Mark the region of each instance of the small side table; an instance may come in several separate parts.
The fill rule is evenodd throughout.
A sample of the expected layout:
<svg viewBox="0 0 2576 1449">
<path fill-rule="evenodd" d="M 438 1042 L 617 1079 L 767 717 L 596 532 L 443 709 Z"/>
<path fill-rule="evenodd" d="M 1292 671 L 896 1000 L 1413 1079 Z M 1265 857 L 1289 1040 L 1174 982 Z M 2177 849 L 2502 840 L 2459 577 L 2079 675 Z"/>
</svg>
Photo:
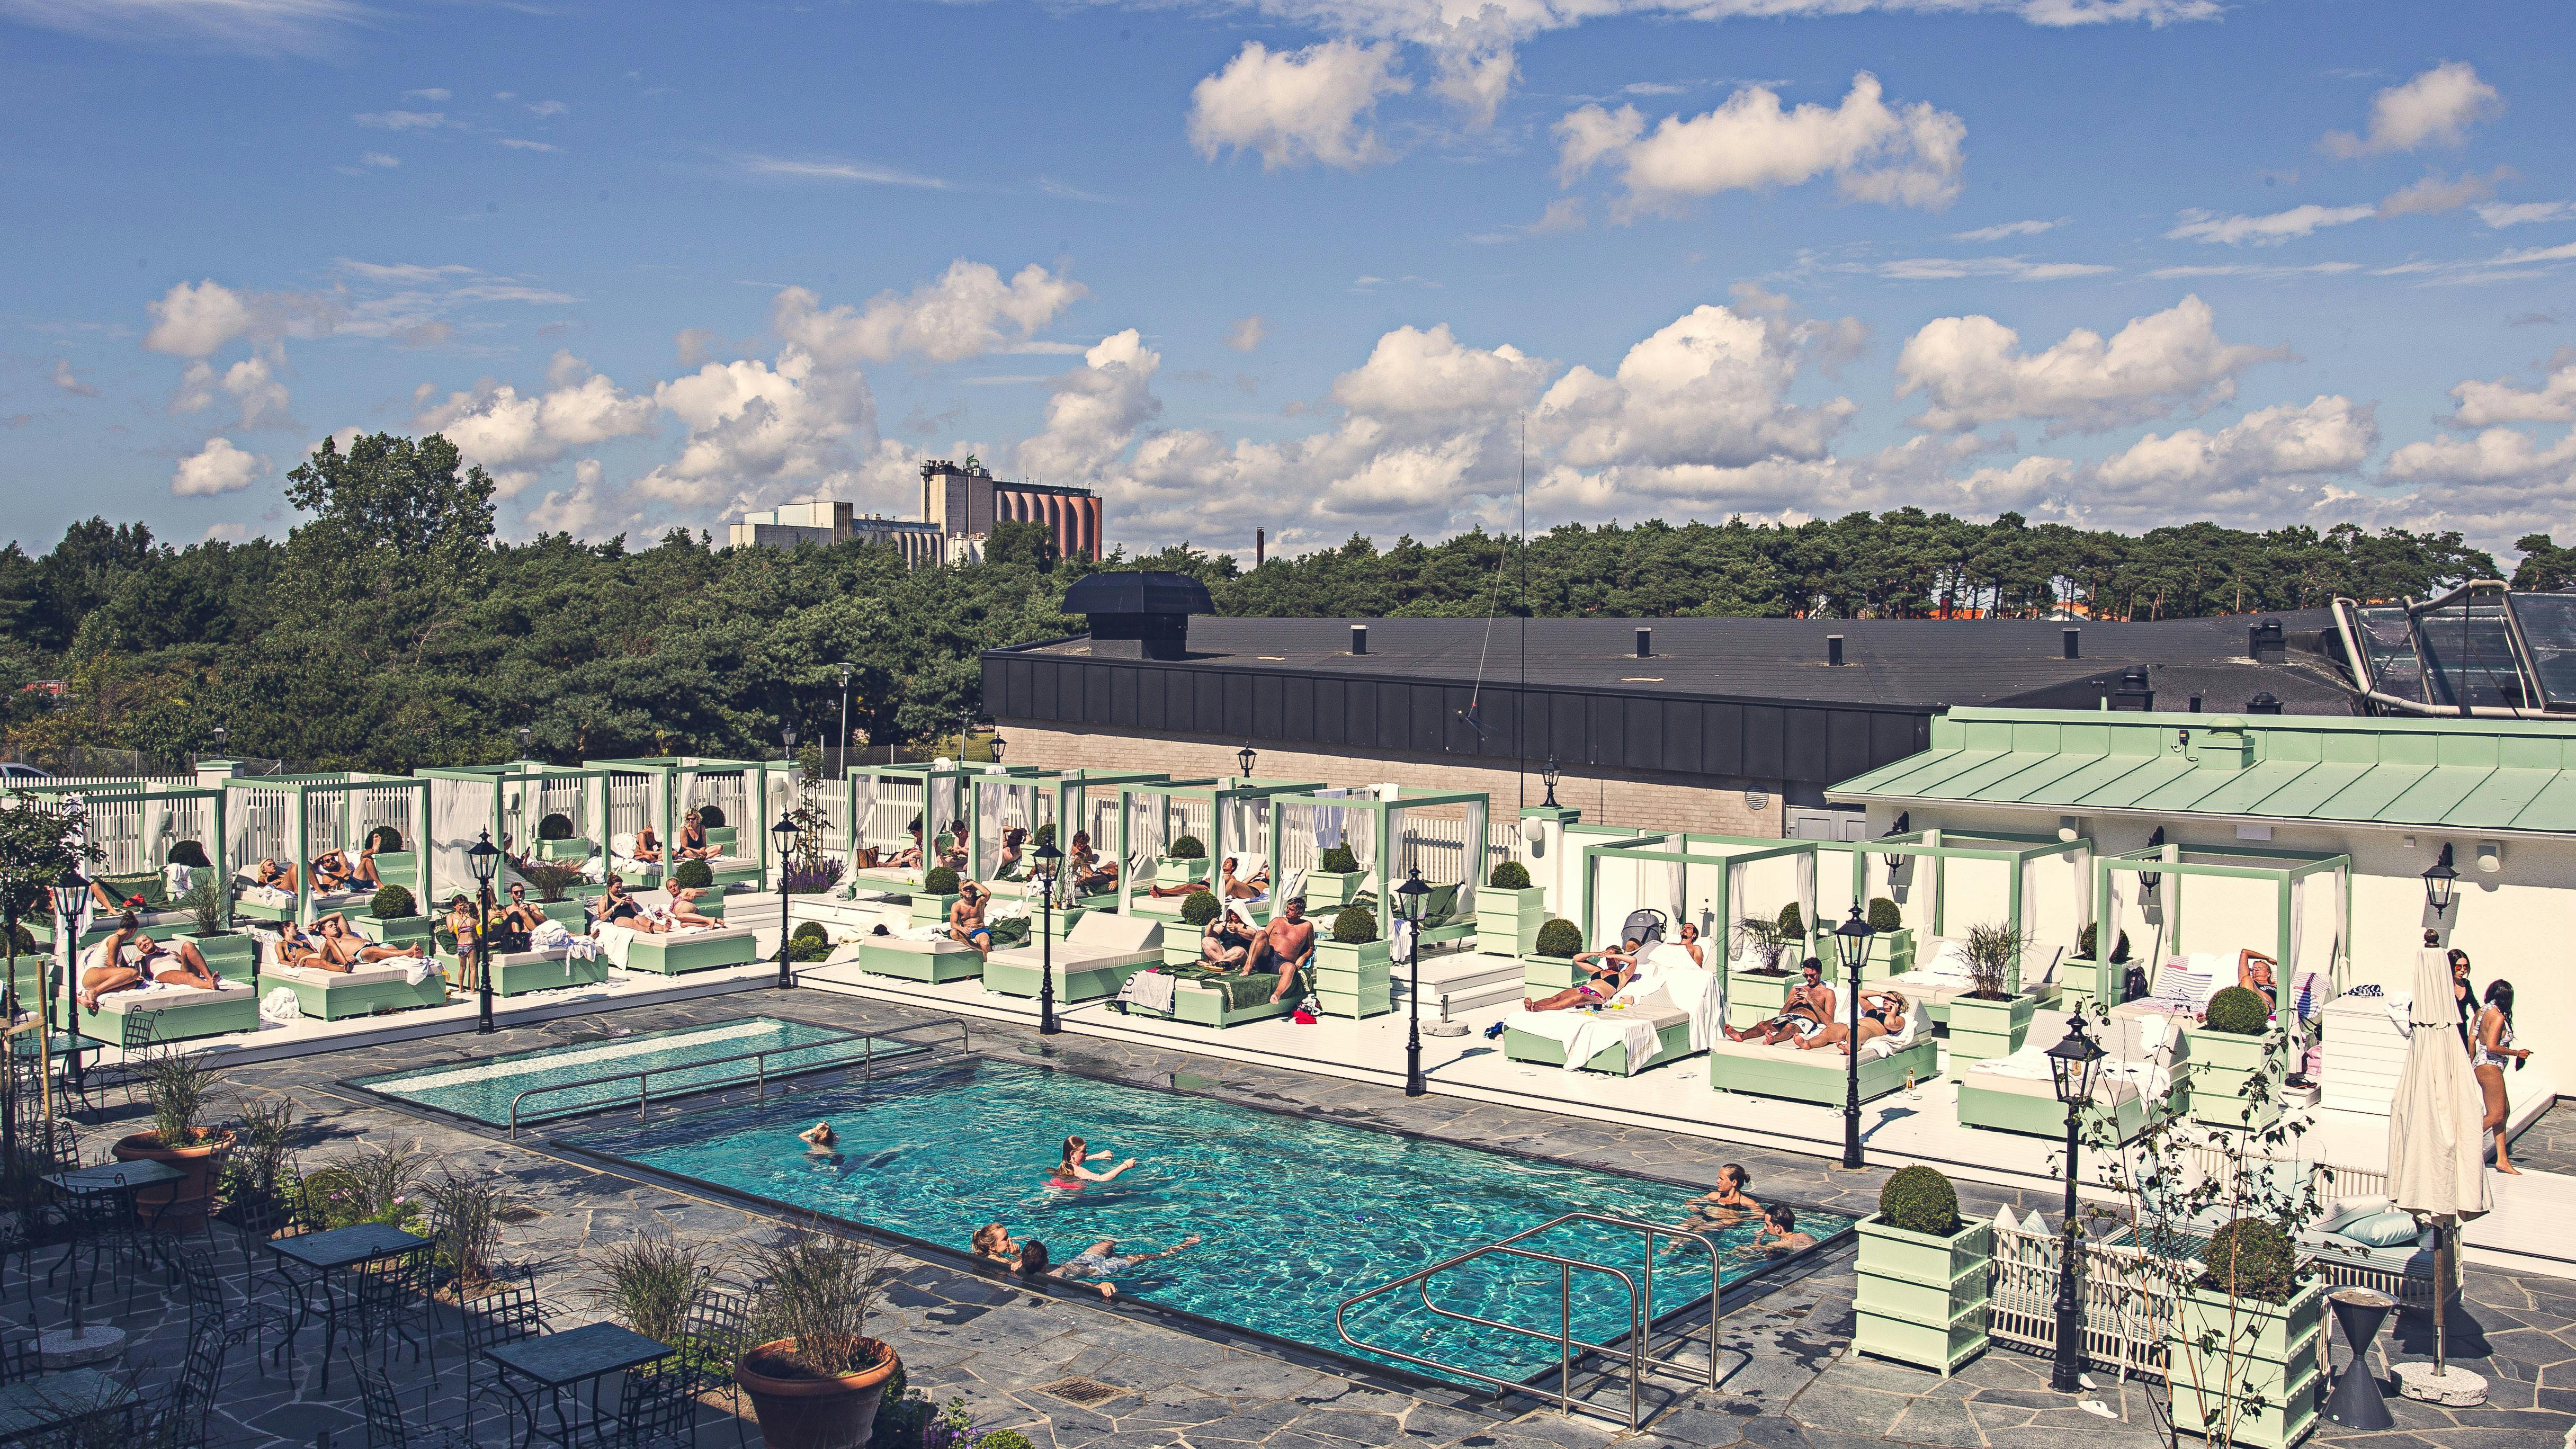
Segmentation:
<svg viewBox="0 0 2576 1449">
<path fill-rule="evenodd" d="M 2383 1392 L 2368 1364 L 2369 1351 L 2388 1314 L 2398 1308 L 2398 1299 L 2377 1290 L 2356 1286 L 2337 1289 L 2326 1296 L 2351 1354 L 2348 1364 L 2336 1379 L 2325 1408 L 2325 1417 L 2332 1423 L 2361 1433 L 2392 1428 L 2394 1419 L 2385 1406 Z"/>
</svg>

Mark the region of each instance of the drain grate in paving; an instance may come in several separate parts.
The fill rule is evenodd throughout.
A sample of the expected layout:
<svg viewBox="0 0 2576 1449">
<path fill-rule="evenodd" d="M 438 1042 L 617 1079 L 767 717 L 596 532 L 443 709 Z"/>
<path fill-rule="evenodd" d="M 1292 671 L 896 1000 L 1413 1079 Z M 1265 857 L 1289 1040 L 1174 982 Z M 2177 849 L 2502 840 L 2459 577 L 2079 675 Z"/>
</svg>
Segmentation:
<svg viewBox="0 0 2576 1449">
<path fill-rule="evenodd" d="M 1072 1377 L 1039 1386 L 1036 1391 L 1053 1396 L 1080 1407 L 1090 1407 L 1125 1395 L 1131 1392 L 1121 1387 L 1086 1378 Z"/>
</svg>

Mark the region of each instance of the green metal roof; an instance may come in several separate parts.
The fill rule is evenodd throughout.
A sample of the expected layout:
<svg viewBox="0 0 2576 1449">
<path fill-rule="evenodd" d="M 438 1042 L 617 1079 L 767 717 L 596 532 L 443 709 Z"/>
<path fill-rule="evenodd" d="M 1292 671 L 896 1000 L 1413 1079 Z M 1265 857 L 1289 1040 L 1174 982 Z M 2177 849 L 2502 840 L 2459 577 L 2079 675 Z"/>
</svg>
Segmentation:
<svg viewBox="0 0 2576 1449">
<path fill-rule="evenodd" d="M 1827 796 L 1841 801 L 1937 801 L 2045 808 L 2069 814 L 2103 811 L 2363 823 L 2516 832 L 2576 832 L 2576 722 L 2158 714 L 1954 708 L 1931 723 L 1931 748 L 1832 787 Z"/>
</svg>

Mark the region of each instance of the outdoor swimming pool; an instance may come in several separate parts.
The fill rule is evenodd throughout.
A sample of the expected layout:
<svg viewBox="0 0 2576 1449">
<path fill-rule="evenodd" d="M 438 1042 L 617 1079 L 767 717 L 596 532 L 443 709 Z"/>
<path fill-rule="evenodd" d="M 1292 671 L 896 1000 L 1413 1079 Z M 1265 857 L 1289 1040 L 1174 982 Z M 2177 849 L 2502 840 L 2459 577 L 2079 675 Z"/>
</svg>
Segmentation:
<svg viewBox="0 0 2576 1449">
<path fill-rule="evenodd" d="M 1126 1252 L 1162 1250 L 1197 1232 L 1200 1246 L 1117 1278 L 1122 1294 L 1336 1353 L 1352 1353 L 1335 1331 L 1334 1309 L 1345 1298 L 1452 1255 L 1580 1209 L 1673 1224 L 1692 1188 L 1098 1080 L 1047 1068 L 984 1061 L 799 1095 L 793 1103 L 724 1109 L 574 1137 L 568 1145 L 722 1188 L 963 1251 L 977 1227 L 998 1219 L 1018 1237 L 1044 1240 L 1059 1263 L 1106 1237 Z M 1554 1346 L 1510 1335 L 1466 1332 L 1424 1311 L 1409 1288 L 1353 1310 L 1353 1333 L 1394 1348 L 1516 1380 L 1556 1367 Z M 1559 1315 L 1555 1267 L 1491 1257 L 1438 1277 L 1435 1297 L 1446 1307 L 1553 1332 Z M 1645 1275 L 1642 1234 L 1568 1225 L 1530 1241 L 1531 1246 Z M 1045 1186 L 1068 1132 L 1138 1163 L 1114 1182 L 1072 1193 Z M 1577 1272 L 1577 1332 L 1604 1343 L 1626 1332 L 1629 1302 L 1615 1279 Z M 1710 1288 L 1706 1254 L 1665 1243 L 1651 1271 L 1657 1313 L 1683 1306 Z M 1716 1234 L 1729 1284 L 1772 1261 L 1749 1247 L 1750 1227 Z M 839 1133 L 837 1158 L 810 1158 L 793 1135 L 822 1117 Z M 1849 1226 L 1843 1217 L 1801 1214 L 1800 1226 L 1823 1239 Z"/>
<path fill-rule="evenodd" d="M 611 1074 L 651 1070 L 650 1089 L 655 1097 L 754 1081 L 758 1065 L 769 1078 L 857 1061 L 870 1055 L 871 1042 L 838 1029 L 771 1017 L 753 1016 L 730 1021 L 639 1034 L 358 1079 L 351 1084 L 376 1093 L 503 1127 L 510 1123 L 512 1103 L 524 1093 Z M 524 1097 L 517 1120 L 524 1123 L 576 1115 L 610 1103 L 635 1101 L 638 1083 L 630 1078 Z M 918 1052 L 920 1047 L 876 1039 L 872 1052 L 878 1060 Z M 765 1063 L 722 1059 L 766 1051 Z"/>
</svg>

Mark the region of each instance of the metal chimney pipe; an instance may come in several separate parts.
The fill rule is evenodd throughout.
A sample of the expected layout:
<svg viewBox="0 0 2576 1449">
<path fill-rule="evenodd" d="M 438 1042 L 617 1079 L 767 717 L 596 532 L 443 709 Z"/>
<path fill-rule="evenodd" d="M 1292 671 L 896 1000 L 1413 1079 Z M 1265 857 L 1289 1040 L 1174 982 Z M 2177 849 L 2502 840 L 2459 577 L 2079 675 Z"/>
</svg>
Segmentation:
<svg viewBox="0 0 2576 1449">
<path fill-rule="evenodd" d="M 1350 653 L 1354 655 L 1366 655 L 1369 651 L 1369 626 L 1362 624 L 1354 624 L 1350 630 Z"/>
<path fill-rule="evenodd" d="M 2080 658 L 2080 628 L 2069 627 L 2062 630 L 2063 648 L 2063 658 L 2071 660 Z"/>
<path fill-rule="evenodd" d="M 1838 634 L 1832 634 L 1827 637 L 1827 662 L 1829 666 L 1841 666 L 1845 664 L 1844 650 L 1845 636 Z"/>
<path fill-rule="evenodd" d="M 1635 653 L 1638 658 L 1652 658 L 1652 627 L 1637 627 L 1635 631 Z"/>
</svg>

